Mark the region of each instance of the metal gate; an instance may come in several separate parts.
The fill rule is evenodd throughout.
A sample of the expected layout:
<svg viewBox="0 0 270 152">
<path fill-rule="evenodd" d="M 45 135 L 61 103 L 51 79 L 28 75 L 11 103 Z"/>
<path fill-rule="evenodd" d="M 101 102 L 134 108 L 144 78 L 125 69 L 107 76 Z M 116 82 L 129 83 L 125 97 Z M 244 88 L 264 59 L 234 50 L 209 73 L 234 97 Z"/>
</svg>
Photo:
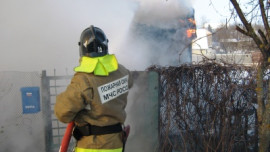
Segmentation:
<svg viewBox="0 0 270 152">
<path fill-rule="evenodd" d="M 45 132 L 46 132 L 45 136 L 46 148 L 46 152 L 58 152 L 61 142 L 62 138 L 64 134 L 65 130 L 67 124 L 62 123 L 55 117 L 53 109 L 54 109 L 54 105 L 56 100 L 56 96 L 63 91 L 64 91 L 67 86 L 70 82 L 72 76 L 55 76 L 57 75 L 52 76 L 48 76 L 46 75 L 46 71 L 42 71 L 42 82 L 41 80 L 42 86 L 42 104 L 43 110 L 42 110 L 44 117 L 45 125 Z M 72 149 L 72 146 L 74 142 L 73 138 L 72 140 L 69 149 Z"/>
</svg>

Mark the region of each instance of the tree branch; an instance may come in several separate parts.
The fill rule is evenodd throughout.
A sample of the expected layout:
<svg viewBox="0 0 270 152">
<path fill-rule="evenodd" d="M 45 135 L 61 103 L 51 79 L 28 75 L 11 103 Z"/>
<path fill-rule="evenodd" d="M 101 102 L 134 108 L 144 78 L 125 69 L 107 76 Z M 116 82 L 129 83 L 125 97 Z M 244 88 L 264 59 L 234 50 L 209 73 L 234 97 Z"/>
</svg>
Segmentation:
<svg viewBox="0 0 270 152">
<path fill-rule="evenodd" d="M 265 13 L 265 9 L 264 5 L 263 0 L 259 0 L 260 9 L 262 18 L 264 24 L 265 30 L 266 28 L 266 34 L 269 41 L 270 35 L 270 30 L 268 20 Z"/>
<path fill-rule="evenodd" d="M 249 36 L 253 39 L 257 46 L 259 48 L 263 55 L 267 54 L 266 53 L 263 47 L 263 43 L 262 42 L 255 32 L 252 26 L 246 19 L 237 1 L 235 0 L 230 0 L 234 7 L 240 19 L 245 27 L 248 34 L 248 36 Z"/>
<path fill-rule="evenodd" d="M 270 52 L 268 51 L 270 48 L 270 44 L 268 42 L 267 38 L 261 29 L 259 29 L 258 32 L 260 35 L 263 41 L 264 45 L 264 50 L 267 50 L 265 51 L 268 57 L 269 55 L 270 57 Z"/>
<path fill-rule="evenodd" d="M 264 44 L 267 45 L 268 43 L 267 39 L 265 35 L 261 29 L 259 29 L 258 32 L 260 35 L 262 39 Z"/>
<path fill-rule="evenodd" d="M 246 19 L 237 1 L 235 0 L 230 0 L 234 7 L 240 19 L 246 28 L 248 32 L 249 31 L 251 26 L 250 25 Z"/>
<path fill-rule="evenodd" d="M 245 35 L 250 37 L 249 33 L 238 26 L 236 24 L 236 30 Z"/>
</svg>

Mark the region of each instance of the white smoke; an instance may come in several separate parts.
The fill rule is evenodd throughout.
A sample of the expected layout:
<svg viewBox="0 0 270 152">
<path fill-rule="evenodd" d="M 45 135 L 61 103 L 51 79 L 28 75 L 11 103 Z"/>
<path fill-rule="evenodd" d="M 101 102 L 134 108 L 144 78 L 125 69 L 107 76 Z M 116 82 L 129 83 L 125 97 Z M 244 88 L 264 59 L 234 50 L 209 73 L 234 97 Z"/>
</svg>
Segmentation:
<svg viewBox="0 0 270 152">
<path fill-rule="evenodd" d="M 185 27 L 181 27 L 180 23 L 182 18 L 185 18 L 192 10 L 191 2 L 183 0 L 151 0 L 145 1 L 141 0 L 137 0 L 137 6 L 135 10 L 134 16 L 130 25 L 129 31 L 123 44 L 119 54 L 118 53 L 119 61 L 125 63 L 129 69 L 134 70 L 144 70 L 148 67 L 152 65 L 172 66 L 179 65 L 179 63 L 187 63 L 191 61 L 191 52 L 183 51 L 183 48 L 185 48 L 186 42 L 185 37 L 186 31 Z"/>
<path fill-rule="evenodd" d="M 178 20 L 174 20 L 174 19 L 187 15 L 187 14 L 190 10 L 191 6 L 189 2 L 185 2 L 184 0 L 167 0 L 169 1 L 163 0 L 154 0 L 142 1 L 143 0 L 139 1 L 139 5 L 140 5 L 135 16 L 135 20 L 148 25 L 154 25 L 163 28 L 172 28 L 172 26 L 176 26 Z"/>
<path fill-rule="evenodd" d="M 144 70 L 151 65 L 156 64 L 164 66 L 180 64 L 174 62 L 179 60 L 178 52 L 184 45 L 178 42 L 182 42 L 185 32 L 184 28 L 179 27 L 178 23 L 180 18 L 187 15 L 190 11 L 192 7 L 190 1 L 186 2 L 183 0 L 146 0 L 148 1 L 140 0 L 141 1 L 136 1 L 137 3 L 133 19 L 126 37 L 126 41 L 123 42 L 123 46 L 117 56 L 120 62 L 126 66 L 131 70 Z M 157 143 L 157 130 L 159 123 L 154 121 L 159 118 L 152 116 L 158 113 L 158 101 L 150 98 L 154 91 L 159 91 L 148 87 L 155 84 L 151 82 L 154 78 L 145 73 L 140 73 L 139 77 L 135 79 L 135 83 L 129 94 L 127 108 L 126 107 L 127 115 L 126 124 L 131 124 L 131 130 L 129 138 L 128 138 L 126 150 L 131 152 L 136 151 L 148 152 L 149 151 L 156 151 L 158 147 Z M 182 62 L 186 57 L 184 53 Z M 172 32 L 166 32 L 166 30 L 172 30 Z"/>
</svg>

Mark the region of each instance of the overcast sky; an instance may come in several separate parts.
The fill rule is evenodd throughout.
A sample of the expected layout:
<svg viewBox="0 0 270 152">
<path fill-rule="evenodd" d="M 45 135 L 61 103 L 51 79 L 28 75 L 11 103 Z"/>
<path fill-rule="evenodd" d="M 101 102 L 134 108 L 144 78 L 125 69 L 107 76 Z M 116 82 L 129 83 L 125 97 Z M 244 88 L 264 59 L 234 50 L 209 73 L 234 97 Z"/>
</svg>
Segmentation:
<svg viewBox="0 0 270 152">
<path fill-rule="evenodd" d="M 60 72 L 71 71 L 74 67 L 78 65 L 79 56 L 77 43 L 79 39 L 82 30 L 92 24 L 103 29 L 109 39 L 109 45 L 110 53 L 116 54 L 121 45 L 126 35 L 133 16 L 140 0 L 56 0 L 1 0 L 0 5 L 0 49 L 1 53 L 0 58 L 0 71 L 39 71 L 43 70 L 52 71 L 55 69 Z M 225 2 L 218 0 L 212 0 L 213 2 L 209 0 L 194 0 L 192 1 L 186 0 L 185 5 L 192 5 L 195 9 L 195 16 L 198 24 L 204 20 L 212 22 L 225 22 L 226 14 L 224 7 L 229 5 L 229 1 Z M 141 0 L 141 3 L 150 2 L 154 0 Z M 128 63 L 128 60 L 122 60 L 123 64 Z"/>
<path fill-rule="evenodd" d="M 230 11 L 231 5 L 229 0 L 195 0 L 193 6 L 195 9 L 195 17 L 198 24 L 199 25 L 206 21 L 210 23 L 224 23 L 226 22 L 226 18 L 230 18 L 231 11 L 230 13 Z"/>
</svg>

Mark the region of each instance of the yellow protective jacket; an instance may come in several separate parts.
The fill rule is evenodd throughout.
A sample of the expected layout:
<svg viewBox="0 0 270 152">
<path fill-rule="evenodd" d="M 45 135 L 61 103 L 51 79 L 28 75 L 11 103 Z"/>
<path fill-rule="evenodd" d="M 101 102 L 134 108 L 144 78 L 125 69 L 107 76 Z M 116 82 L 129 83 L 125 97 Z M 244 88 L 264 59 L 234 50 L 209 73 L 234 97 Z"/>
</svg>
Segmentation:
<svg viewBox="0 0 270 152">
<path fill-rule="evenodd" d="M 92 125 L 100 126 L 104 126 L 113 125 L 119 123 L 123 124 L 125 120 L 126 116 L 125 108 L 127 103 L 128 90 L 132 87 L 133 82 L 132 77 L 129 71 L 122 65 L 118 64 L 118 69 L 107 76 L 97 76 L 92 73 L 77 72 L 73 77 L 70 83 L 65 91 L 58 95 L 56 99 L 56 103 L 54 109 L 55 114 L 59 121 L 67 123 L 74 121 L 77 126 L 82 126 L 88 123 Z M 123 144 L 121 137 L 121 133 L 112 133 L 114 134 L 83 136 L 77 143 L 75 151 L 78 152 L 121 152 Z"/>
</svg>

